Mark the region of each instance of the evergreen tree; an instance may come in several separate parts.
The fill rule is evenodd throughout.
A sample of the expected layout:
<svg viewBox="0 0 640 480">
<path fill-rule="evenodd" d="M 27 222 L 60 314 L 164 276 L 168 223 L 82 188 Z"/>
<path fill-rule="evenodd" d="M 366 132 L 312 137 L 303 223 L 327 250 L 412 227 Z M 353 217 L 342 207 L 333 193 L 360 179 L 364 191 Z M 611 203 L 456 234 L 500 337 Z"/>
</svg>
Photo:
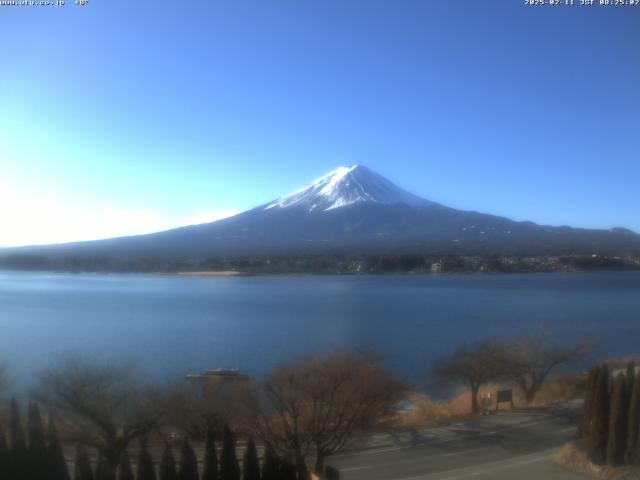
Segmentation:
<svg viewBox="0 0 640 480">
<path fill-rule="evenodd" d="M 135 480 L 135 479 L 131 465 L 130 458 L 127 452 L 125 450 L 120 457 L 119 463 L 118 465 L 117 480 Z"/>
<path fill-rule="evenodd" d="M 240 471 L 236 454 L 235 443 L 232 432 L 226 424 L 223 431 L 223 441 L 220 465 L 220 480 L 240 480 Z"/>
<path fill-rule="evenodd" d="M 11 444 L 9 466 L 9 472 L 11 480 L 29 479 L 28 464 L 28 453 L 21 418 L 20 411 L 16 400 L 12 397 L 10 411 L 10 434 Z"/>
<path fill-rule="evenodd" d="M 9 450 L 4 433 L 0 424 L 0 479 L 4 479 L 8 478 L 9 474 L 9 461 L 10 459 L 9 454 Z"/>
<path fill-rule="evenodd" d="M 95 476 L 95 480 L 115 480 L 115 470 L 106 459 L 103 455 L 99 455 L 96 464 L 94 478 Z"/>
<path fill-rule="evenodd" d="M 94 477 L 89 458 L 88 454 L 86 450 L 83 446 L 79 444 L 76 450 L 75 469 L 74 480 L 94 480 Z"/>
<path fill-rule="evenodd" d="M 609 386 L 609 372 L 607 364 L 601 366 L 598 377 L 595 394 L 593 400 L 591 420 L 587 442 L 587 453 L 590 460 L 594 463 L 599 464 L 603 464 L 606 459 L 606 451 L 608 442 L 609 420 L 609 401 L 610 397 Z"/>
<path fill-rule="evenodd" d="M 141 441 L 138 459 L 137 472 L 137 480 L 156 480 L 157 478 L 154 465 L 153 460 L 148 450 L 146 441 L 144 439 Z"/>
<path fill-rule="evenodd" d="M 580 437 L 588 437 L 589 433 L 589 429 L 592 421 L 593 411 L 592 412 L 594 398 L 597 385 L 598 376 L 600 368 L 598 367 L 594 367 L 589 371 L 585 391 L 585 398 L 583 405 L 580 422 L 578 427 L 579 429 L 578 433 Z"/>
<path fill-rule="evenodd" d="M 180 457 L 179 480 L 199 480 L 198 469 L 198 464 L 196 455 L 187 437 L 185 438 L 182 445 Z"/>
<path fill-rule="evenodd" d="M 297 480 L 297 469 L 295 465 L 288 461 L 284 460 L 280 462 L 280 480 Z"/>
<path fill-rule="evenodd" d="M 202 480 L 219 480 L 218 465 L 218 461 L 215 443 L 215 439 L 212 431 L 208 430 L 206 438 L 205 451 Z"/>
<path fill-rule="evenodd" d="M 166 443 L 161 459 L 159 467 L 159 480 L 178 480 L 177 470 L 176 469 L 175 458 L 172 451 L 171 447 Z"/>
<path fill-rule="evenodd" d="M 50 414 L 48 421 L 47 439 L 48 443 L 47 455 L 48 459 L 49 477 L 52 480 L 70 480 L 70 477 L 64 453 L 55 424 L 55 422 L 52 414 Z"/>
<path fill-rule="evenodd" d="M 28 441 L 29 471 L 32 478 L 44 478 L 49 472 L 48 457 L 44 429 L 38 405 L 34 403 L 30 403 L 28 409 L 28 419 L 27 423 Z"/>
<path fill-rule="evenodd" d="M 625 463 L 630 464 L 636 464 L 640 460 L 639 451 L 640 412 L 640 375 L 635 375 L 635 379 L 630 399 L 629 412 L 629 423 L 628 430 L 627 449 L 625 455 Z"/>
<path fill-rule="evenodd" d="M 636 372 L 635 369 L 635 362 L 632 360 L 628 362 L 626 370 L 626 383 L 628 391 L 629 397 L 631 396 L 632 390 L 635 383 Z"/>
<path fill-rule="evenodd" d="M 256 447 L 253 439 L 250 439 L 245 450 L 243 458 L 243 480 L 260 480 L 260 469 L 258 457 Z"/>
<path fill-rule="evenodd" d="M 623 464 L 626 451 L 626 446 L 628 426 L 628 414 L 629 410 L 628 405 L 627 389 L 625 375 L 620 373 L 615 380 L 612 399 L 607 450 L 607 463 L 610 465 L 619 465 Z"/>
<path fill-rule="evenodd" d="M 279 480 L 280 478 L 279 468 L 278 464 L 278 460 L 275 455 L 272 448 L 268 445 L 267 445 L 264 452 L 262 460 L 262 480 Z"/>
</svg>

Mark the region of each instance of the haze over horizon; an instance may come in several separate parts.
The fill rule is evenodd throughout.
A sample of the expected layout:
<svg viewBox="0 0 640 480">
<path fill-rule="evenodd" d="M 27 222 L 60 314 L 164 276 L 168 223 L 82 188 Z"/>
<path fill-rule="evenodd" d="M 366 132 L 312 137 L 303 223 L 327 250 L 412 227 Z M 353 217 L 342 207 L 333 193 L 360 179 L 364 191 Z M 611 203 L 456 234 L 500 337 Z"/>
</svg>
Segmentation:
<svg viewBox="0 0 640 480">
<path fill-rule="evenodd" d="M 625 227 L 639 232 L 640 136 L 637 131 L 640 106 L 639 8 L 534 8 L 515 2 L 366 2 L 286 2 L 276 5 L 254 1 L 227 3 L 194 2 L 180 9 L 168 1 L 94 1 L 85 7 L 43 8 L 3 8 L 0 25 L 7 38 L 20 38 L 18 47 L 6 49 L 0 72 L 9 87 L 0 91 L 0 246 L 55 243 L 144 233 L 221 218 L 271 201 L 342 165 L 363 164 L 420 197 L 446 205 L 545 224 L 598 228 Z"/>
</svg>

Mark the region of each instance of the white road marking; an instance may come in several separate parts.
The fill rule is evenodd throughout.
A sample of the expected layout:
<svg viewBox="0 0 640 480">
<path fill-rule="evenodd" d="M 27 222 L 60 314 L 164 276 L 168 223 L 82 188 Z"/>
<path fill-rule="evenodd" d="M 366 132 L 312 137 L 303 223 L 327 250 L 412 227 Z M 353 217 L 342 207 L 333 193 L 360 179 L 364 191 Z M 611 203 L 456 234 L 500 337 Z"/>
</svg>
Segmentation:
<svg viewBox="0 0 640 480">
<path fill-rule="evenodd" d="M 363 470 L 388 466 L 395 465 L 403 465 L 413 463 L 419 463 L 424 462 L 426 457 L 420 458 L 414 458 L 389 462 L 378 463 L 374 465 L 365 465 L 341 468 L 339 472 L 349 472 Z M 477 448 L 461 451 L 447 453 L 439 456 L 446 457 L 450 457 L 454 456 L 463 455 L 492 448 L 491 446 Z"/>
<path fill-rule="evenodd" d="M 457 456 L 459 455 L 473 453 L 479 451 L 485 450 L 493 447 L 491 446 L 487 446 L 485 447 L 481 447 L 464 451 L 454 452 L 443 454 L 440 456 L 446 457 Z"/>
<path fill-rule="evenodd" d="M 405 447 L 397 446 L 399 447 L 379 448 L 371 449 L 354 452 L 335 455 L 331 457 L 333 459 L 338 458 L 342 458 L 355 456 L 376 455 L 376 454 L 402 450 L 403 450 L 409 447 Z"/>
<path fill-rule="evenodd" d="M 365 466 L 351 467 L 339 469 L 341 473 L 347 472 L 351 472 L 356 471 L 370 469 L 375 467 L 372 465 L 363 465 Z"/>
</svg>

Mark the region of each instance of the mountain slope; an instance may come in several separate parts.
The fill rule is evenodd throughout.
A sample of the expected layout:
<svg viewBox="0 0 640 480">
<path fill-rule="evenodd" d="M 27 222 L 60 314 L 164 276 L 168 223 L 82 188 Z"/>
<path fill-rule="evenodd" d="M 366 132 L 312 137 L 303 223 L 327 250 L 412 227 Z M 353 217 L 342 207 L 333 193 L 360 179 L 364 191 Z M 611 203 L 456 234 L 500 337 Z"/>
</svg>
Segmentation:
<svg viewBox="0 0 640 480">
<path fill-rule="evenodd" d="M 528 222 L 516 222 L 503 217 L 457 210 L 417 197 L 363 166 L 342 167 L 291 193 L 253 209 L 223 220 L 146 235 L 88 242 L 5 250 L 4 253 L 26 253 L 54 257 L 134 259 L 138 258 L 199 259 L 245 255 L 281 255 L 359 253 L 513 254 L 517 255 L 580 254 L 603 252 L 613 254 L 640 253 L 640 236 L 626 229 L 598 230 L 543 226 Z"/>
</svg>

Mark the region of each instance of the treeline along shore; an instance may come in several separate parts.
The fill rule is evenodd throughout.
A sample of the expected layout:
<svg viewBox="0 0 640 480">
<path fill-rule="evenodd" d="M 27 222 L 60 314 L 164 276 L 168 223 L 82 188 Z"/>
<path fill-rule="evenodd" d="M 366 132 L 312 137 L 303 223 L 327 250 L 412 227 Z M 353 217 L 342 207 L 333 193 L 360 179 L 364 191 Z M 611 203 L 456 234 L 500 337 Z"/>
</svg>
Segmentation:
<svg viewBox="0 0 640 480">
<path fill-rule="evenodd" d="M 24 270 L 90 272 L 200 273 L 212 273 L 217 272 L 255 274 L 286 274 L 297 273 L 320 274 L 369 274 L 402 273 L 422 274 L 431 273 L 512 273 L 545 272 L 612 271 L 640 270 L 640 255 L 615 256 L 596 253 L 592 254 L 540 255 L 535 256 L 487 254 L 480 255 L 398 254 L 391 253 L 373 254 L 295 255 L 271 255 L 215 257 L 200 259 L 152 257 L 144 258 L 128 258 L 65 256 L 50 257 L 25 253 L 0 255 L 0 268 L 8 270 Z"/>
</svg>

